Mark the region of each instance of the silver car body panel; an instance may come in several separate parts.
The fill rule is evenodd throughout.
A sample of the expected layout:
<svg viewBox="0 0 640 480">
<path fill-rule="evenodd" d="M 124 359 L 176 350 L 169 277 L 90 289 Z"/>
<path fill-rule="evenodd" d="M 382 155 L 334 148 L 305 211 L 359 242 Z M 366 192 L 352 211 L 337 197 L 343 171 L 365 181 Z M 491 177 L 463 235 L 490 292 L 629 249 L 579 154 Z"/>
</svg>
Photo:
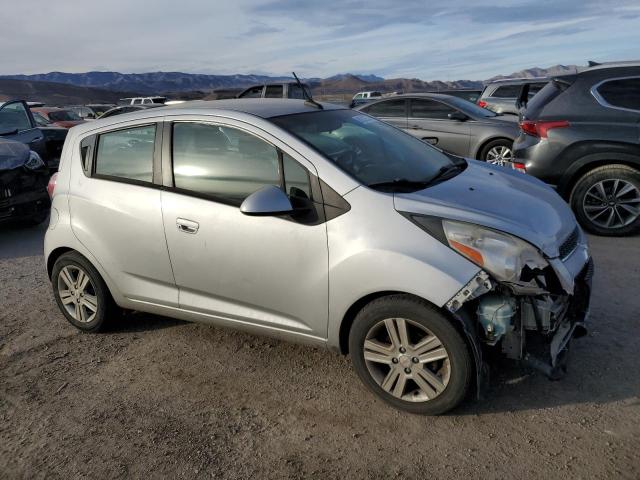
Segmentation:
<svg viewBox="0 0 640 480">
<path fill-rule="evenodd" d="M 551 259 L 558 256 L 558 246 L 576 223 L 569 209 L 553 191 L 535 179 L 471 161 L 465 172 L 450 180 L 420 192 L 393 195 L 365 188 L 314 149 L 269 121 L 269 115 L 313 111 L 300 100 L 249 100 L 205 102 L 146 110 L 72 127 L 66 141 L 53 202 L 55 212 L 45 239 L 45 258 L 58 248 L 75 249 L 90 260 L 103 277 L 116 302 L 123 307 L 189 320 L 234 327 L 296 341 L 339 348 L 340 326 L 348 309 L 362 297 L 381 292 L 404 292 L 414 294 L 441 308 L 480 271 L 478 267 L 404 218 L 398 211 L 445 217 L 485 225 L 517 235 L 542 249 Z M 235 207 L 160 189 L 87 178 L 82 169 L 79 144 L 86 136 L 119 128 L 164 121 L 212 122 L 242 128 L 277 146 L 319 177 L 350 203 L 350 211 L 319 225 L 303 225 L 280 218 L 245 216 Z M 198 224 L 197 234 L 182 233 L 175 224 L 178 217 Z M 564 268 L 574 270 L 566 260 Z M 508 195 L 514 200 L 505 204 Z"/>
</svg>

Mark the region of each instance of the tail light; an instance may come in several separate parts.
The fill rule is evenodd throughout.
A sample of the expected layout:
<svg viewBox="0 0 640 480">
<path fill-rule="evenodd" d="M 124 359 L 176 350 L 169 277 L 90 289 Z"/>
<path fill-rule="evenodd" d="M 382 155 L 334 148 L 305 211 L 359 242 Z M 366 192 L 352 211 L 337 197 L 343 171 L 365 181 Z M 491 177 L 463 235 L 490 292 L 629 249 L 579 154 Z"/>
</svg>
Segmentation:
<svg viewBox="0 0 640 480">
<path fill-rule="evenodd" d="M 513 169 L 522 173 L 526 173 L 526 167 L 524 163 L 518 162 L 513 162 L 511 163 L 512 169 Z"/>
<path fill-rule="evenodd" d="M 538 121 L 524 120 L 520 122 L 520 129 L 525 133 L 529 135 L 544 138 L 548 138 L 548 131 L 552 129 L 569 127 L 570 126 L 569 122 L 565 120 L 557 121 Z"/>
<path fill-rule="evenodd" d="M 486 108 L 487 104 L 487 102 L 482 100 L 478 100 L 476 104 L 482 108 Z"/>
<path fill-rule="evenodd" d="M 56 185 L 58 173 L 58 171 L 51 176 L 47 186 L 47 191 L 50 198 L 51 199 L 52 199 Z"/>
</svg>

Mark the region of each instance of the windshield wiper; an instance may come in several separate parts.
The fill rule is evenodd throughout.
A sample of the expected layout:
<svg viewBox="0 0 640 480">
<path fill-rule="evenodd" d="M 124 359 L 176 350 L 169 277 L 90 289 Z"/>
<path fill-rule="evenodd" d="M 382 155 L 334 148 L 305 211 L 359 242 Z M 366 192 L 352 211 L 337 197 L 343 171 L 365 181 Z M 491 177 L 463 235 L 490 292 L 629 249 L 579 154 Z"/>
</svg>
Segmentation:
<svg viewBox="0 0 640 480">
<path fill-rule="evenodd" d="M 411 180 L 404 178 L 399 178 L 388 181 L 380 182 L 369 184 L 367 186 L 374 189 L 392 189 L 394 190 L 398 188 L 402 189 L 406 189 L 412 191 L 425 188 L 430 182 L 430 180 Z"/>
<path fill-rule="evenodd" d="M 426 181 L 426 186 L 431 186 L 446 180 L 455 176 L 459 173 L 465 168 L 465 164 L 455 163 L 443 166 L 435 173 L 427 183 Z"/>
</svg>

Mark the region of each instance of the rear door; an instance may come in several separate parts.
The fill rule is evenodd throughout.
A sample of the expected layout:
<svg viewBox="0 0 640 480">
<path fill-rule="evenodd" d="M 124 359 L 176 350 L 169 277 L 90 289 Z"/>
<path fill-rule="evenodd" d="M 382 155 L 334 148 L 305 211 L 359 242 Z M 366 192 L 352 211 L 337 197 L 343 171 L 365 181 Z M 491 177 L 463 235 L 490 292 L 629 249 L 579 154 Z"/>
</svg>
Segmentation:
<svg viewBox="0 0 640 480">
<path fill-rule="evenodd" d="M 114 281 L 123 295 L 131 301 L 177 307 L 178 298 L 165 240 L 161 208 L 161 175 L 160 168 L 161 122 L 145 120 L 134 122 L 116 129 L 103 130 L 82 139 L 73 155 L 69 201 L 72 229 L 77 238 L 91 253 Z"/>
<path fill-rule="evenodd" d="M 462 121 L 449 119 L 448 115 L 459 111 L 444 103 L 428 98 L 421 99 L 411 98 L 409 107 L 408 128 L 409 133 L 450 153 L 461 156 L 469 156 L 470 134 L 470 120 Z"/>
<path fill-rule="evenodd" d="M 20 100 L 6 102 L 0 106 L 0 136 L 21 142 L 29 146 L 30 149 L 36 152 L 47 162 L 46 148 L 43 134 L 37 127 L 30 110 L 25 102 Z"/>
<path fill-rule="evenodd" d="M 407 99 L 390 99 L 374 103 L 362 109 L 362 111 L 396 127 L 407 130 Z"/>
</svg>

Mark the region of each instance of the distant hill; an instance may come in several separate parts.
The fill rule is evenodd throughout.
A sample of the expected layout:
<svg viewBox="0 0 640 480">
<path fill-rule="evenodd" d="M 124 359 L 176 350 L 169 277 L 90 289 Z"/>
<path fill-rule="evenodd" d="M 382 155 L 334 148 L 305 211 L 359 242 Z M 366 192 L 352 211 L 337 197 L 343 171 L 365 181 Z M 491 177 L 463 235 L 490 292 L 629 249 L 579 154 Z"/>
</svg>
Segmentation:
<svg viewBox="0 0 640 480">
<path fill-rule="evenodd" d="M 585 66 L 569 65 L 557 65 L 546 68 L 535 67 L 515 72 L 509 75 L 501 75 L 490 78 L 486 82 L 502 79 L 515 78 L 528 78 L 547 77 L 571 74 L 573 74 L 585 69 Z"/>
<path fill-rule="evenodd" d="M 22 99 L 28 101 L 38 101 L 43 102 L 49 105 L 63 105 L 97 103 L 117 103 L 118 99 L 125 97 L 138 96 L 138 94 L 129 92 L 119 92 L 102 89 L 64 84 L 60 83 L 4 79 L 0 79 L 0 101 L 4 101 L 12 99 Z"/>
</svg>

